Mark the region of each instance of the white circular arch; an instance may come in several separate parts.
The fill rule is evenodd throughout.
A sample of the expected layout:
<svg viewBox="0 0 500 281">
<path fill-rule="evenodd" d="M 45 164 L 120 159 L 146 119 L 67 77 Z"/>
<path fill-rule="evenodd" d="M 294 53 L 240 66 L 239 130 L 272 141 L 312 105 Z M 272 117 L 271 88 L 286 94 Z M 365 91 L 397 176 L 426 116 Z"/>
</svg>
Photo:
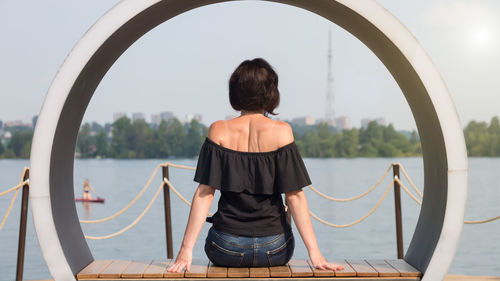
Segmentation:
<svg viewBox="0 0 500 281">
<path fill-rule="evenodd" d="M 75 275 L 94 260 L 80 226 L 74 202 L 73 181 L 74 153 L 78 131 L 87 106 L 100 81 L 112 65 L 128 47 L 150 30 L 173 17 L 195 8 L 231 0 L 122 0 L 96 22 L 77 44 L 68 56 L 57 74 L 48 92 L 39 116 L 33 140 L 31 155 L 30 192 L 34 222 L 41 250 L 50 271 L 55 280 L 75 280 Z M 462 128 L 449 93 L 440 75 L 428 56 L 410 32 L 391 14 L 373 0 L 266 0 L 294 6 L 313 12 L 337 24 L 355 36 L 374 52 L 392 74 L 406 98 L 413 113 L 421 140 L 424 168 L 424 198 L 417 225 L 404 260 L 424 273 L 422 280 L 443 280 L 456 251 L 462 227 L 467 194 L 467 158 Z"/>
</svg>

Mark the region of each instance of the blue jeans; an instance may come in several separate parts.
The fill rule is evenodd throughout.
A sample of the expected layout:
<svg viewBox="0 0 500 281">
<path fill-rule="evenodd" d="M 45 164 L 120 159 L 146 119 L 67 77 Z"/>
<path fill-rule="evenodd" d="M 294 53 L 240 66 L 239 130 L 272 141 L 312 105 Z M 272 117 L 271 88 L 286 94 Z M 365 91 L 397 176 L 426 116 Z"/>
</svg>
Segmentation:
<svg viewBox="0 0 500 281">
<path fill-rule="evenodd" d="M 294 249 L 294 237 L 291 231 L 285 233 L 261 237 L 238 236 L 218 231 L 211 227 L 206 238 L 205 249 L 207 256 L 212 263 L 219 266 L 232 267 L 258 267 L 277 266 L 286 264 L 292 257 Z"/>
</svg>

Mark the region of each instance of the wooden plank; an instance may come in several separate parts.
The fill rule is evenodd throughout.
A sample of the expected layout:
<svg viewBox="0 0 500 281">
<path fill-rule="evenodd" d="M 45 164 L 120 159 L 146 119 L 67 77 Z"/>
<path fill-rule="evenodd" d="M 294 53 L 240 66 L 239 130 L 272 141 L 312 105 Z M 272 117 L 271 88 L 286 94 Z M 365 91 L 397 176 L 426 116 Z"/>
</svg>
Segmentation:
<svg viewBox="0 0 500 281">
<path fill-rule="evenodd" d="M 99 273 L 101 273 L 108 265 L 112 263 L 112 260 L 94 260 L 77 274 L 77 279 L 93 279 L 98 278 Z"/>
<path fill-rule="evenodd" d="M 273 278 L 274 277 L 280 277 L 278 278 L 287 277 L 291 277 L 291 272 L 288 265 L 284 265 L 286 266 L 277 266 L 269 267 L 270 272 L 270 276 Z"/>
<path fill-rule="evenodd" d="M 127 267 L 127 266 L 131 264 L 131 260 L 114 260 L 113 262 L 100 273 L 98 277 L 101 278 L 105 278 L 110 279 L 114 278 L 116 279 L 120 278 L 121 274 Z"/>
<path fill-rule="evenodd" d="M 224 267 L 216 266 L 212 263 L 210 261 L 207 276 L 209 278 L 227 278 L 228 272 L 227 267 Z"/>
<path fill-rule="evenodd" d="M 402 259 L 397 259 L 395 260 L 384 260 L 388 263 L 398 271 L 399 271 L 402 277 L 419 277 L 423 274 L 419 271 Z"/>
<path fill-rule="evenodd" d="M 169 261 L 161 260 L 153 260 L 151 264 L 147 267 L 143 274 L 143 278 L 161 278 L 163 277 L 169 263 Z"/>
<path fill-rule="evenodd" d="M 149 266 L 152 262 L 151 260 L 149 261 L 132 261 L 132 263 L 122 272 L 121 277 L 122 278 L 126 279 L 137 278 L 142 278 L 144 272 Z"/>
<path fill-rule="evenodd" d="M 313 276 L 313 272 L 308 263 L 306 260 L 290 260 L 289 265 L 292 277 L 311 277 Z"/>
<path fill-rule="evenodd" d="M 250 278 L 269 278 L 270 276 L 270 272 L 268 267 L 251 267 L 250 270 Z"/>
<path fill-rule="evenodd" d="M 346 260 L 352 267 L 356 272 L 356 276 L 361 277 L 376 277 L 378 276 L 378 272 L 372 267 L 363 260 L 349 259 L 350 260 Z"/>
<path fill-rule="evenodd" d="M 185 270 L 184 271 L 178 272 L 171 272 L 165 271 L 163 275 L 164 278 L 184 278 Z M 169 259 L 165 262 L 167 262 L 166 269 L 167 269 L 173 264 L 175 260 Z"/>
<path fill-rule="evenodd" d="M 248 278 L 249 276 L 249 269 L 248 267 L 234 268 L 230 268 L 232 267 L 228 268 L 228 278 Z"/>
<path fill-rule="evenodd" d="M 375 260 L 369 259 L 371 260 L 364 260 L 369 264 L 378 272 L 380 277 L 399 277 L 400 273 L 390 265 L 383 260 Z"/>
<path fill-rule="evenodd" d="M 335 271 L 335 276 L 338 277 L 354 277 L 358 274 L 357 273 L 351 266 L 351 265 L 344 260 L 339 260 L 330 260 L 328 261 L 344 267 L 344 269 L 342 270 Z"/>
<path fill-rule="evenodd" d="M 335 276 L 335 271 L 331 270 L 323 270 L 315 268 L 310 260 L 307 260 L 307 261 L 311 268 L 313 272 L 313 276 L 316 277 L 331 277 Z"/>
<path fill-rule="evenodd" d="M 204 259 L 193 259 L 189 271 L 186 271 L 184 277 L 187 278 L 205 278 L 207 277 L 208 265 L 208 260 Z"/>
</svg>

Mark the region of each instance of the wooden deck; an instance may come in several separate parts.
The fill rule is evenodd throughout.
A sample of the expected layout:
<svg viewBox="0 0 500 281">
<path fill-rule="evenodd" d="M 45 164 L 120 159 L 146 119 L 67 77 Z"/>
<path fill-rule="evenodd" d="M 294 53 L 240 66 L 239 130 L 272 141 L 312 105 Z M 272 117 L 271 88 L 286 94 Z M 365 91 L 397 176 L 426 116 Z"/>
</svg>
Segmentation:
<svg viewBox="0 0 500 281">
<path fill-rule="evenodd" d="M 200 280 L 209 278 L 213 280 L 244 279 L 261 279 L 301 280 L 305 279 L 324 280 L 330 279 L 341 280 L 420 280 L 421 273 L 403 260 L 357 260 L 351 259 L 330 261 L 344 266 L 344 270 L 340 271 L 322 270 L 313 269 L 307 260 L 292 260 L 285 266 L 253 268 L 228 268 L 215 266 L 204 259 L 194 259 L 189 272 L 171 273 L 166 271 L 172 260 L 134 261 L 126 260 L 96 260 L 83 269 L 77 276 L 77 280 L 116 280 L 120 279 L 139 280 L 149 279 L 162 280 L 176 280 L 188 278 L 192 280 Z"/>
</svg>

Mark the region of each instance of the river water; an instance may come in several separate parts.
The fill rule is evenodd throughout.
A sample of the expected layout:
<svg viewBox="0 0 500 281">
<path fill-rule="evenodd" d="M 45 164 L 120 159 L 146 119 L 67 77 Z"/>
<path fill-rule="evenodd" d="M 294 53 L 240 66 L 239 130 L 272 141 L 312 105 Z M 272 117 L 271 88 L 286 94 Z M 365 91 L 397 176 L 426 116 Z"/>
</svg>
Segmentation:
<svg viewBox="0 0 500 281">
<path fill-rule="evenodd" d="M 98 196 L 106 198 L 105 204 L 92 204 L 87 209 L 80 203 L 75 203 L 81 219 L 97 219 L 111 215 L 122 208 L 136 196 L 160 161 L 156 160 L 76 160 L 74 176 L 75 182 L 75 194 L 81 195 L 83 181 L 88 177 Z M 396 258 L 396 242 L 394 208 L 394 197 L 392 190 L 374 214 L 358 225 L 347 228 L 331 228 L 313 220 L 313 225 L 323 254 L 328 258 Z M 423 182 L 422 158 L 328 159 L 310 159 L 304 159 L 314 187 L 329 195 L 337 197 L 350 197 L 361 193 L 376 183 L 392 162 L 401 162 L 417 186 L 421 189 Z M 162 195 L 136 226 L 118 237 L 102 241 L 87 241 L 95 259 L 133 259 L 138 260 L 161 259 L 166 257 L 165 232 Z M 464 226 L 459 247 L 450 270 L 452 274 L 493 275 L 500 276 L 500 245 L 497 241 L 500 233 L 500 220 L 485 224 Z M 500 214 L 500 188 L 497 177 L 500 167 L 500 158 L 470 158 L 469 163 L 469 186 L 466 219 L 484 219 Z M 388 176 L 379 187 L 365 197 L 356 201 L 344 203 L 332 202 L 320 197 L 307 188 L 306 192 L 311 210 L 323 219 L 338 224 L 349 223 L 366 214 L 382 196 L 390 181 Z M 0 280 L 13 280 L 15 276 L 20 206 L 20 195 L 3 229 L 0 233 Z M 110 234 L 121 229 L 133 221 L 147 205 L 162 180 L 158 174 L 151 186 L 132 208 L 115 219 L 101 224 L 82 225 L 85 234 L 97 236 Z M 44 279 L 51 278 L 40 251 L 33 225 L 30 209 L 27 234 L 24 279 Z M 420 207 L 402 191 L 403 235 L 405 251 L 409 244 L 417 221 Z M 174 255 L 178 251 L 190 209 L 172 193 Z M 23 167 L 30 164 L 27 160 L 4 160 L 0 161 L 0 192 L 17 184 Z M 194 171 L 170 168 L 170 178 L 175 187 L 190 200 L 197 186 L 193 179 Z M 205 224 L 195 248 L 193 257 L 204 257 L 203 243 L 209 224 Z M 294 227 L 297 240 L 294 258 L 307 258 L 307 253 L 298 233 Z M 0 198 L 0 219 L 5 215 L 12 193 Z M 196 159 L 174 159 L 172 163 L 196 166 Z M 216 209 L 215 199 L 211 211 Z"/>
</svg>

